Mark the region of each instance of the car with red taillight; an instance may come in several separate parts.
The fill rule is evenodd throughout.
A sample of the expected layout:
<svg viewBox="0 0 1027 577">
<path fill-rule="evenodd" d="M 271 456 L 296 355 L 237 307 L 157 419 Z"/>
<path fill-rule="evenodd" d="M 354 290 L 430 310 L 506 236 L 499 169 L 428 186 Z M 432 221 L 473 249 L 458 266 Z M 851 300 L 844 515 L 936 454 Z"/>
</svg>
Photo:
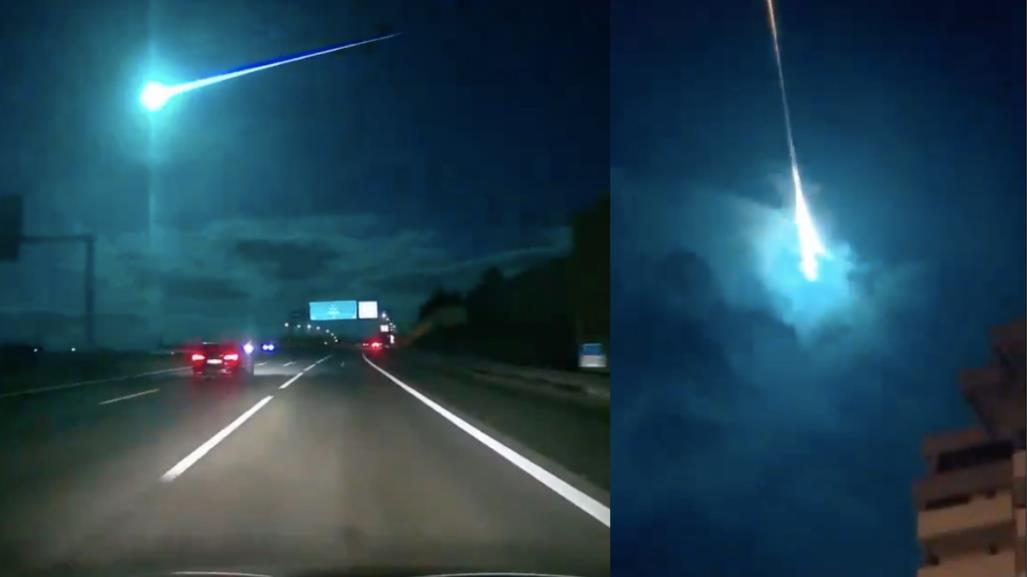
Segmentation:
<svg viewBox="0 0 1027 577">
<path fill-rule="evenodd" d="M 193 375 L 198 377 L 203 376 L 252 376 L 254 372 L 254 366 L 253 349 L 237 343 L 209 343 L 205 342 L 191 352 L 190 359 Z"/>
<path fill-rule="evenodd" d="M 362 344 L 362 348 L 365 352 L 376 353 L 380 353 L 385 347 L 385 346 L 382 340 L 378 338 L 370 338 L 372 339 L 365 340 Z"/>
</svg>

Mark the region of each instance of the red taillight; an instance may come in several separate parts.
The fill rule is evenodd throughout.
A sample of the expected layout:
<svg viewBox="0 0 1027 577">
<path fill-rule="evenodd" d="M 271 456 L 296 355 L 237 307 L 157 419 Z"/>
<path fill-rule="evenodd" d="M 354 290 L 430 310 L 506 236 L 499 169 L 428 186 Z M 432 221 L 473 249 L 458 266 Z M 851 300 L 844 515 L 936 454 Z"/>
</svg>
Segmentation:
<svg viewBox="0 0 1027 577">
<path fill-rule="evenodd" d="M 201 362 L 205 360 L 205 356 L 203 354 L 195 353 L 191 356 L 191 360 L 194 362 Z"/>
<path fill-rule="evenodd" d="M 239 360 L 239 355 L 236 353 L 232 353 L 228 354 L 225 354 L 223 357 L 225 361 L 235 362 Z"/>
<path fill-rule="evenodd" d="M 382 346 L 382 344 L 378 342 L 375 342 L 370 346 L 374 349 L 380 349 Z"/>
</svg>

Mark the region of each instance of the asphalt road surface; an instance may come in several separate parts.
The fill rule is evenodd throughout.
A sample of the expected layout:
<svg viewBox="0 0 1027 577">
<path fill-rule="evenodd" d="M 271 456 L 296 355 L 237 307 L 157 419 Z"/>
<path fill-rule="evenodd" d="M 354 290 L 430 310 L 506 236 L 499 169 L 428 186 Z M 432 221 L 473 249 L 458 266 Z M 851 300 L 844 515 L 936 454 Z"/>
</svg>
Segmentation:
<svg viewBox="0 0 1027 577">
<path fill-rule="evenodd" d="M 555 467 L 455 409 L 425 396 L 416 380 L 372 366 L 356 353 L 333 351 L 330 357 L 281 354 L 261 360 L 252 379 L 242 382 L 219 380 L 194 382 L 186 371 L 170 371 L 107 382 L 0 397 L 0 565 L 4 574 L 79 575 L 134 575 L 197 570 L 239 571 L 270 575 L 418 575 L 448 571 L 514 571 L 585 575 L 609 575 L 609 509 L 603 498 L 578 485 Z"/>
</svg>

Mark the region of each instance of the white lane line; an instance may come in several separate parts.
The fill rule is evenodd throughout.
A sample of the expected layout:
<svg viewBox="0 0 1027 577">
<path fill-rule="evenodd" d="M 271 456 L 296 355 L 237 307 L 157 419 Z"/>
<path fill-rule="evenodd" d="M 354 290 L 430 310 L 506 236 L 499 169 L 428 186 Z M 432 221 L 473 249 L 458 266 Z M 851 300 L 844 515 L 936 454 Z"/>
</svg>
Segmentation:
<svg viewBox="0 0 1027 577">
<path fill-rule="evenodd" d="M 87 385 L 121 381 L 142 377 L 172 372 L 189 370 L 190 366 L 177 368 L 160 370 L 131 375 L 98 379 L 76 382 L 67 384 L 44 387 L 0 394 L 0 398 L 5 398 L 71 388 L 79 387 Z"/>
<path fill-rule="evenodd" d="M 265 362 L 259 362 L 258 364 L 257 362 L 255 366 L 263 366 L 267 363 Z"/>
<path fill-rule="evenodd" d="M 184 458 L 161 476 L 161 482 L 172 482 L 246 421 L 273 399 L 273 396 L 267 396 L 260 401 Z"/>
<path fill-rule="evenodd" d="M 284 368 L 285 367 L 289 366 L 295 363 L 294 359 L 289 361 L 283 364 Z"/>
<path fill-rule="evenodd" d="M 331 355 L 327 355 L 302 370 L 305 372 L 310 370 L 325 360 L 329 358 L 330 358 Z"/>
<path fill-rule="evenodd" d="M 362 355 L 364 360 L 371 366 L 404 390 L 465 432 L 488 447 L 513 464 L 536 479 L 555 492 L 606 526 L 610 528 L 610 509 L 598 501 L 501 443 L 403 382 Z"/>
<path fill-rule="evenodd" d="M 152 389 L 136 393 L 124 396 L 103 401 L 97 404 L 101 405 L 105 405 L 113 403 L 154 393 L 159 391 L 159 388 Z"/>
<path fill-rule="evenodd" d="M 279 387 L 280 390 L 286 388 L 295 381 L 301 377 L 304 373 L 304 371 L 301 371 L 295 375 Z"/>
</svg>

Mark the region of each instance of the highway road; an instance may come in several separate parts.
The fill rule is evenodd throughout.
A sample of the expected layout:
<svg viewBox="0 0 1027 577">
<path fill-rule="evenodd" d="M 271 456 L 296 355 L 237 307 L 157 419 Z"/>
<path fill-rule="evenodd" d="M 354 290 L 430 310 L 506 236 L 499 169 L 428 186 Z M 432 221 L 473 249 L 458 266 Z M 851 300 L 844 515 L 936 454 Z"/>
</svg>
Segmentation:
<svg viewBox="0 0 1027 577">
<path fill-rule="evenodd" d="M 193 381 L 186 371 L 169 371 L 83 385 L 0 396 L 0 573 L 51 575 L 133 575 L 202 570 L 232 571 L 268 575 L 419 575 L 449 571 L 513 571 L 581 575 L 609 575 L 609 511 L 606 497 L 558 466 L 443 401 L 427 397 L 429 373 L 407 379 L 383 362 L 369 363 L 356 352 L 334 351 L 316 356 L 284 353 L 260 360 L 250 381 Z"/>
</svg>

